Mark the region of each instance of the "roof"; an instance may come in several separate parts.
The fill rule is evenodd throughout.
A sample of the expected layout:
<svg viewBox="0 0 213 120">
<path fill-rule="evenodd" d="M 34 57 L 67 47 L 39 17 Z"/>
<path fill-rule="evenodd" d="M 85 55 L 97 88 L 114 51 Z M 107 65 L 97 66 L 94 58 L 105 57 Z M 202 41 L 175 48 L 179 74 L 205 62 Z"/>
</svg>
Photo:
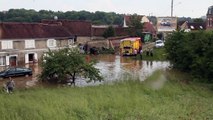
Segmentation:
<svg viewBox="0 0 213 120">
<path fill-rule="evenodd" d="M 143 26 L 143 31 L 145 32 L 156 33 L 156 29 L 154 28 L 153 24 L 152 24 L 149 22 L 145 22 Z"/>
<path fill-rule="evenodd" d="M 187 23 L 188 29 L 195 30 L 205 30 L 206 29 L 206 25 L 205 22 L 203 23 Z"/>
<path fill-rule="evenodd" d="M 91 31 L 92 23 L 90 21 L 76 20 L 42 20 L 42 23 L 51 24 L 61 25 L 67 29 L 71 34 L 79 36 L 91 36 Z"/>
<path fill-rule="evenodd" d="M 140 40 L 142 38 L 138 37 L 134 37 L 130 38 L 125 38 L 119 41 L 124 41 L 128 40 L 133 41 Z"/>
<path fill-rule="evenodd" d="M 186 22 L 188 21 L 186 21 L 180 21 L 176 24 L 179 26 L 181 26 Z"/>
<path fill-rule="evenodd" d="M 213 6 L 211 6 L 208 8 L 207 15 L 213 15 Z"/>
<path fill-rule="evenodd" d="M 118 27 L 113 27 L 115 31 L 116 36 L 126 36 L 130 33 L 128 31 L 129 29 L 128 28 Z M 103 36 L 104 32 L 108 29 L 106 28 L 101 27 L 103 28 L 100 27 L 92 27 L 92 36 Z"/>
<path fill-rule="evenodd" d="M 0 23 L 0 39 L 18 39 L 35 38 L 53 38 L 66 37 L 70 37 L 71 35 L 64 27 L 56 25 L 50 25 L 39 23 L 27 23 L 9 22 L 2 22 L 4 23 Z"/>
</svg>

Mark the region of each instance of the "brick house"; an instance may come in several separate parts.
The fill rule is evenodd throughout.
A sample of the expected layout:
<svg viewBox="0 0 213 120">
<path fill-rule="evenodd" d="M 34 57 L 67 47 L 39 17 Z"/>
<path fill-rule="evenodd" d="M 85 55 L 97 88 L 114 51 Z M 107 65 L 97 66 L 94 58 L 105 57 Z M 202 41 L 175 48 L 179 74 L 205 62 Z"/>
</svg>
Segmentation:
<svg viewBox="0 0 213 120">
<path fill-rule="evenodd" d="M 206 29 L 209 30 L 213 29 L 213 6 L 210 6 L 208 9 L 207 13 L 206 17 L 207 15 L 206 24 Z"/>
<path fill-rule="evenodd" d="M 67 31 L 64 27 L 56 25 L 50 25 L 39 23 L 16 23 L 2 22 L 4 23 L 0 23 L 0 66 L 17 66 L 30 63 L 37 62 L 38 62 L 41 57 L 46 50 L 47 52 L 49 48 L 50 49 L 52 50 L 62 48 L 67 46 L 68 44 L 73 43 L 73 38 L 69 31 Z"/>
</svg>

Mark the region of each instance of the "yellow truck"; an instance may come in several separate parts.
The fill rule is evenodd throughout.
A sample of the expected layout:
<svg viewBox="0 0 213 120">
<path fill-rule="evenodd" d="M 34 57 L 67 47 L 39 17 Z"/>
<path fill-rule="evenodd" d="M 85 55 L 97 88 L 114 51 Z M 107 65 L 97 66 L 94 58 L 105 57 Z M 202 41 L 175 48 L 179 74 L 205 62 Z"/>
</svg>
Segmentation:
<svg viewBox="0 0 213 120">
<path fill-rule="evenodd" d="M 137 55 L 140 51 L 142 48 L 142 43 L 140 38 L 138 37 L 133 37 L 131 38 L 127 38 L 120 40 L 120 55 L 125 55 L 123 56 L 128 55 Z"/>
</svg>

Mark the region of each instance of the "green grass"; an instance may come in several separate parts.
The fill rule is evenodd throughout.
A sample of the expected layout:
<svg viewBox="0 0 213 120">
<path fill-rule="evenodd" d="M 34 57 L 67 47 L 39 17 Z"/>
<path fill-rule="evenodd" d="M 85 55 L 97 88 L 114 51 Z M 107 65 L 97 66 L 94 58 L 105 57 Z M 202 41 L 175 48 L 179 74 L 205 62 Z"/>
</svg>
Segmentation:
<svg viewBox="0 0 213 120">
<path fill-rule="evenodd" d="M 163 48 L 154 48 L 153 51 L 153 56 L 148 56 L 146 55 L 146 51 L 144 51 L 142 56 L 144 57 L 141 59 L 146 60 L 150 60 L 154 61 L 152 60 L 159 61 L 163 61 L 167 60 L 166 57 L 165 49 Z M 140 59 L 140 55 L 137 55 L 137 59 Z"/>
<path fill-rule="evenodd" d="M 209 85 L 202 84 L 202 85 L 192 82 L 186 82 L 191 78 L 185 77 L 184 74 L 172 71 L 157 71 L 145 81 L 141 82 L 137 80 L 132 80 L 120 82 L 116 82 L 112 85 L 104 85 L 89 87 L 83 87 L 79 88 L 69 87 L 45 88 L 40 88 L 17 90 L 12 94 L 0 93 L 0 116 L 1 120 L 191 120 L 198 120 L 213 119 L 213 92 L 209 87 Z"/>
</svg>

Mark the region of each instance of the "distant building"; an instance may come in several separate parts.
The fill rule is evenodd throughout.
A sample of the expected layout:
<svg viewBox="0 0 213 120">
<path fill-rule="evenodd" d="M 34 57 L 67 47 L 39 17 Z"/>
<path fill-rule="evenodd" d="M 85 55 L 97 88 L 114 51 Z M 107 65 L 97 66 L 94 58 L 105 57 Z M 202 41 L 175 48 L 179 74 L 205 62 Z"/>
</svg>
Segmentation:
<svg viewBox="0 0 213 120">
<path fill-rule="evenodd" d="M 143 25 L 143 30 L 140 31 L 143 33 L 147 33 L 151 34 L 151 37 L 154 38 L 156 37 L 156 28 L 155 27 L 146 16 L 142 15 L 138 15 L 137 17 L 138 21 L 139 19 L 140 21 Z M 134 15 L 126 15 L 124 16 L 123 27 L 126 28 L 131 27 L 131 20 L 133 16 Z"/>
<path fill-rule="evenodd" d="M 186 21 L 182 23 L 179 27 L 180 30 L 184 30 L 186 32 L 195 31 L 202 30 L 206 30 L 206 26 L 205 22 L 190 22 Z"/>
<path fill-rule="evenodd" d="M 57 25 L 61 26 L 60 25 L 70 32 L 72 35 L 76 36 L 76 42 L 79 43 L 83 44 L 86 43 L 86 42 L 91 40 L 91 37 L 92 25 L 91 21 L 77 20 L 42 20 L 42 23 L 52 25 Z"/>
<path fill-rule="evenodd" d="M 3 22 L 1 23 L 0 24 L 0 66 L 17 66 L 30 63 L 38 62 L 41 57 L 44 53 L 48 51 L 48 49 L 54 50 L 62 48 L 67 47 L 71 39 L 72 41 L 72 36 L 68 30 L 61 26 L 57 25 L 51 25 L 39 23 L 27 23 L 7 22 Z"/>
<path fill-rule="evenodd" d="M 207 13 L 206 17 L 207 15 L 206 22 L 206 28 L 207 30 L 212 29 L 213 29 L 213 6 L 210 6 L 208 9 Z"/>
<path fill-rule="evenodd" d="M 132 15 L 124 15 L 123 26 L 124 27 L 131 27 L 131 18 L 134 16 Z M 150 22 L 148 18 L 145 16 L 141 15 L 137 15 L 137 18 L 142 22 L 140 23 Z"/>
</svg>

